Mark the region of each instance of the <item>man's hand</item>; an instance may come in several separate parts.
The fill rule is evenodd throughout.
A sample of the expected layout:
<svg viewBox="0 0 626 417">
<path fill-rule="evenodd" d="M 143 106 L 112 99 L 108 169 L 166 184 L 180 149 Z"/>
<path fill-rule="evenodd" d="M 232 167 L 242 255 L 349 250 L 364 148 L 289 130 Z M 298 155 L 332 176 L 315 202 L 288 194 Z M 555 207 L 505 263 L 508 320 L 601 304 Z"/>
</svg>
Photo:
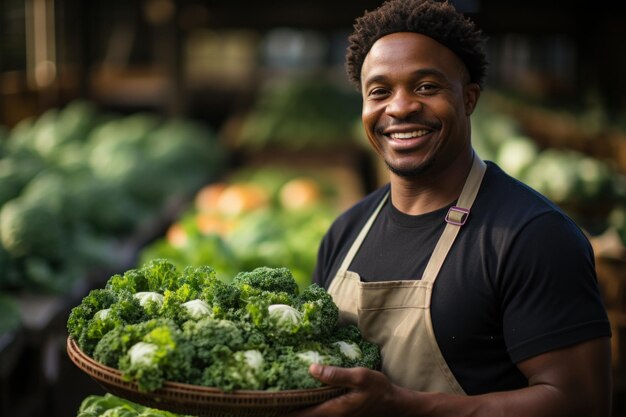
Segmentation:
<svg viewBox="0 0 626 417">
<path fill-rule="evenodd" d="M 403 389 L 392 384 L 383 373 L 365 368 L 344 368 L 314 364 L 309 369 L 311 375 L 328 385 L 349 388 L 350 392 L 316 406 L 289 414 L 288 417 L 347 416 L 355 417 L 362 416 L 374 417 L 379 416 L 400 416 L 393 409 L 394 404 L 401 396 Z"/>
<path fill-rule="evenodd" d="M 609 417 L 612 390 L 611 379 L 611 350 L 609 338 L 598 338 L 536 356 L 517 364 L 528 380 L 530 386 L 515 390 L 471 396 L 412 391 L 392 384 L 383 373 L 363 368 L 340 368 L 327 366 L 311 365 L 310 370 L 311 374 L 327 385 L 350 388 L 348 393 L 313 407 L 289 414 L 289 417 L 323 417 L 348 416 L 352 417 L 367 416 L 473 417 L 479 416 L 534 417 Z"/>
</svg>

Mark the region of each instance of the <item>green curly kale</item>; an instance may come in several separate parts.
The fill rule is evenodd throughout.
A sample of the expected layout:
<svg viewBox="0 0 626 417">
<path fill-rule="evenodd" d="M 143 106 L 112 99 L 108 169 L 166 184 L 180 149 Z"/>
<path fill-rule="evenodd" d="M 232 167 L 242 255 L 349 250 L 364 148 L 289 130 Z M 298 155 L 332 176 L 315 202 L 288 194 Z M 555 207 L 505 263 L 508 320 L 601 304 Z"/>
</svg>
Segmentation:
<svg viewBox="0 0 626 417">
<path fill-rule="evenodd" d="M 244 348 L 245 338 L 243 330 L 237 323 L 223 319 L 217 319 L 210 317 L 195 321 L 191 320 L 183 324 L 183 328 L 182 332 L 187 344 L 193 349 L 193 362 L 194 368 L 201 369 L 223 359 L 232 352 Z"/>
<path fill-rule="evenodd" d="M 103 364 L 111 367 L 118 368 L 120 359 L 127 353 L 131 346 L 139 342 L 151 331 L 158 327 L 170 325 L 168 319 L 153 319 L 141 323 L 118 326 L 103 336 L 96 346 L 93 353 L 93 358 L 97 361 Z"/>
<path fill-rule="evenodd" d="M 302 313 L 302 327 L 305 332 L 313 337 L 328 337 L 336 327 L 339 315 L 339 311 L 331 296 L 327 293 L 325 289 L 315 284 L 311 284 L 309 287 L 305 288 L 299 298 L 301 305 L 300 309 Z"/>
<path fill-rule="evenodd" d="M 298 296 L 291 296 L 283 292 L 262 292 L 258 295 L 251 297 L 247 300 L 246 310 L 252 322 L 269 337 L 280 342 L 282 338 L 286 342 L 293 344 L 302 340 L 317 339 L 329 336 L 337 324 L 338 316 L 338 309 L 331 297 L 324 289 L 313 283 Z"/>
<path fill-rule="evenodd" d="M 131 346 L 126 353 L 119 361 L 119 368 L 122 372 L 124 380 L 136 382 L 141 391 L 151 391 L 161 387 L 165 380 L 178 381 L 182 382 L 187 380 L 190 373 L 192 352 L 191 346 L 186 344 L 182 333 L 173 322 L 165 322 L 164 324 L 154 328 L 139 341 Z"/>
<path fill-rule="evenodd" d="M 233 281 L 233 285 L 242 289 L 242 292 L 246 295 L 252 296 L 257 295 L 264 291 L 276 293 L 283 292 L 293 296 L 297 295 L 299 290 L 296 282 L 290 270 L 286 268 L 259 267 L 249 272 L 241 272 L 234 277 Z"/>
<path fill-rule="evenodd" d="M 155 292 L 162 293 L 166 290 L 171 290 L 178 287 L 178 274 L 174 265 L 165 259 L 156 259 L 150 261 L 140 268 L 127 271 L 122 275 L 117 274 L 110 278 L 105 287 L 115 292 L 128 291 L 132 293 L 143 292 Z"/>
<path fill-rule="evenodd" d="M 380 352 L 377 346 L 365 340 L 356 326 L 338 327 L 338 309 L 331 297 L 323 288 L 313 284 L 301 291 L 288 268 L 259 267 L 249 272 L 239 272 L 230 283 L 219 280 L 211 267 L 188 267 L 180 271 L 166 259 L 155 259 L 138 268 L 111 276 L 104 289 L 92 290 L 72 312 L 68 320 L 68 330 L 83 351 L 102 364 L 119 369 L 125 380 L 136 382 L 141 390 L 150 391 L 157 389 L 167 380 L 221 388 L 225 391 L 240 390 L 278 390 L 312 388 L 323 385 L 308 372 L 311 362 L 338 366 L 378 368 L 380 361 Z"/>
<path fill-rule="evenodd" d="M 351 325 L 336 328 L 331 337 L 334 345 L 338 348 L 343 359 L 343 367 L 366 367 L 372 369 L 379 369 L 381 361 L 380 349 L 377 345 L 364 339 L 358 327 Z"/>
<path fill-rule="evenodd" d="M 73 308 L 69 316 L 67 324 L 69 335 L 77 339 L 78 339 L 87 323 L 94 315 L 98 311 L 108 308 L 117 301 L 117 296 L 113 291 L 106 289 L 96 289 L 91 291 L 82 301 L 81 304 Z"/>
<path fill-rule="evenodd" d="M 201 385 L 212 387 L 218 387 L 227 392 L 238 389 L 253 390 L 260 390 L 265 388 L 266 371 L 267 365 L 262 352 L 255 349 L 233 352 L 219 361 L 214 362 L 204 370 L 201 381 Z"/>
<path fill-rule="evenodd" d="M 309 372 L 309 366 L 314 363 L 328 365 L 341 366 L 342 362 L 341 358 L 333 348 L 326 347 L 320 343 L 312 342 L 294 346 L 286 346 L 279 349 L 279 353 L 271 365 L 267 375 L 267 384 L 270 390 L 307 389 L 321 387 L 323 384 L 318 380 L 312 377 Z"/>
</svg>

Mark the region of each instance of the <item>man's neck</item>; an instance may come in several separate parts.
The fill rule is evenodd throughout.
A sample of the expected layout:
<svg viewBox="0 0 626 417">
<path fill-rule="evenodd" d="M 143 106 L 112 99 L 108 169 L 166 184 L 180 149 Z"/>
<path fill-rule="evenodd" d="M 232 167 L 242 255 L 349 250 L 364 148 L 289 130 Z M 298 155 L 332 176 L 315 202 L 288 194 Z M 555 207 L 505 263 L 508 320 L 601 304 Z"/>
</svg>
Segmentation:
<svg viewBox="0 0 626 417">
<path fill-rule="evenodd" d="M 457 200 L 461 192 L 472 165 L 472 153 L 463 153 L 444 170 L 434 173 L 429 172 L 413 178 L 400 177 L 392 173 L 390 177 L 391 187 L 391 197 L 394 207 L 405 214 L 416 215 L 427 213 L 447 206 Z"/>
</svg>

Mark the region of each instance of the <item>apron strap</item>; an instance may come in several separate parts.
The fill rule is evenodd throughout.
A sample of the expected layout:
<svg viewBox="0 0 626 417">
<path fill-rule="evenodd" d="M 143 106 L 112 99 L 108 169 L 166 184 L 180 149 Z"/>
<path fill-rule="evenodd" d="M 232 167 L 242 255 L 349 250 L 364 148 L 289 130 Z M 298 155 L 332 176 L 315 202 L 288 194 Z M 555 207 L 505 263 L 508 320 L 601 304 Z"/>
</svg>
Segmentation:
<svg viewBox="0 0 626 417">
<path fill-rule="evenodd" d="M 445 219 L 447 223 L 443 232 L 429 260 L 422 277 L 422 282 L 434 282 L 460 229 L 465 223 L 470 213 L 470 209 L 475 199 L 481 184 L 486 168 L 486 164 L 474 153 L 472 166 L 470 172 L 462 190 L 456 206 L 451 207 L 448 212 Z"/>
<path fill-rule="evenodd" d="M 353 243 L 345 257 L 338 271 L 343 272 L 347 271 L 353 259 L 358 251 L 360 247 L 371 227 L 388 198 L 390 192 L 387 192 L 378 205 L 368 220 L 362 228 L 359 234 Z"/>
<path fill-rule="evenodd" d="M 445 219 L 447 223 L 445 228 L 430 258 L 421 280 L 434 282 L 441 267 L 458 233 L 461 226 L 466 222 L 470 212 L 471 207 L 479 190 L 482 179 L 486 170 L 486 164 L 474 153 L 472 166 L 462 190 L 456 206 L 451 207 L 448 212 Z M 342 263 L 338 271 L 343 272 L 347 271 L 350 265 L 376 218 L 389 197 L 389 192 L 387 192 L 380 202 L 363 227 L 344 258 Z"/>
</svg>

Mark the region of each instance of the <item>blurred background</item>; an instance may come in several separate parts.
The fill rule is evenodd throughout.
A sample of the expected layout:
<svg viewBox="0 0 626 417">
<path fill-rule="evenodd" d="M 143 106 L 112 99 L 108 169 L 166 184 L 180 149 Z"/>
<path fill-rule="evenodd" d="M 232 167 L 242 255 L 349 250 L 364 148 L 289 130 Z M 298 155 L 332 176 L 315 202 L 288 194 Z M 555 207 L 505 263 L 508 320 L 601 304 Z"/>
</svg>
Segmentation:
<svg viewBox="0 0 626 417">
<path fill-rule="evenodd" d="M 238 272 L 263 265 L 289 267 L 301 286 L 309 285 L 319 241 L 334 216 L 386 181 L 386 171 L 370 150 L 360 124 L 360 96 L 348 82 L 344 69 L 345 49 L 354 18 L 380 5 L 378 0 L 268 0 L 260 3 L 246 0 L 144 0 L 138 1 L 0 0 L 0 416 L 73 416 L 86 396 L 104 391 L 69 361 L 65 349 L 68 312 L 93 288 L 100 288 L 109 277 L 161 256 L 179 265 L 208 264 L 226 281 Z M 626 137 L 626 15 L 616 1 L 592 8 L 588 2 L 459 0 L 452 2 L 476 21 L 489 37 L 488 52 L 490 63 L 486 87 L 473 120 L 473 141 L 478 153 L 555 201 L 582 226 L 594 245 L 599 280 L 614 330 L 615 416 L 626 415 L 621 395 L 626 388 Z"/>
</svg>

